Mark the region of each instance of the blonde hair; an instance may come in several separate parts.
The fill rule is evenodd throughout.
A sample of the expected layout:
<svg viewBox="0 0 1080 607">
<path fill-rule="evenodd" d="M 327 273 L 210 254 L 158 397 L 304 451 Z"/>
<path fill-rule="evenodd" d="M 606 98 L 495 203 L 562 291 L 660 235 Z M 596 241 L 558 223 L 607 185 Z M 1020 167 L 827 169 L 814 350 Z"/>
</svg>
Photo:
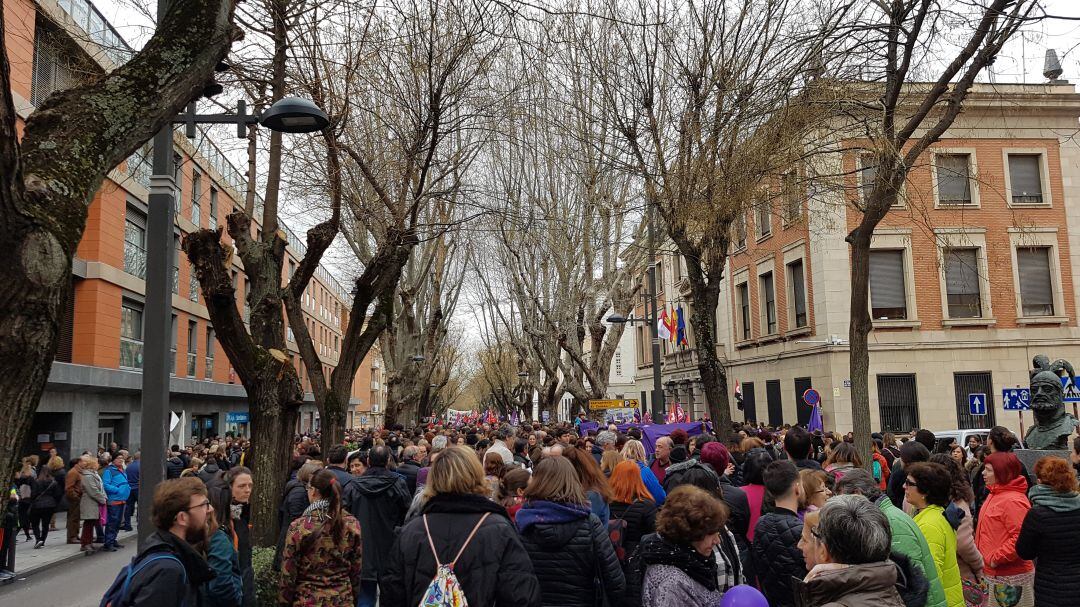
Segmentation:
<svg viewBox="0 0 1080 607">
<path fill-rule="evenodd" d="M 644 447 L 642 443 L 634 438 L 626 442 L 621 453 L 624 458 L 628 460 L 635 461 L 643 463 L 647 463 L 646 455 Z"/>
<path fill-rule="evenodd" d="M 492 489 L 485 480 L 484 471 L 476 454 L 472 449 L 458 446 L 450 446 L 440 451 L 432 464 L 422 498 L 426 500 L 441 494 L 469 494 L 489 496 Z"/>
<path fill-rule="evenodd" d="M 62 458 L 58 456 L 54 456 L 47 462 L 47 467 L 52 471 L 63 469 L 65 466 L 64 462 Z"/>
<path fill-rule="evenodd" d="M 583 505 L 590 504 L 573 464 L 566 458 L 559 456 L 545 458 L 535 466 L 532 477 L 525 491 L 525 498 Z"/>
<path fill-rule="evenodd" d="M 617 465 L 625 459 L 620 452 L 613 450 L 605 450 L 601 458 L 600 465 L 601 472 L 609 476 L 611 475 Z"/>
</svg>

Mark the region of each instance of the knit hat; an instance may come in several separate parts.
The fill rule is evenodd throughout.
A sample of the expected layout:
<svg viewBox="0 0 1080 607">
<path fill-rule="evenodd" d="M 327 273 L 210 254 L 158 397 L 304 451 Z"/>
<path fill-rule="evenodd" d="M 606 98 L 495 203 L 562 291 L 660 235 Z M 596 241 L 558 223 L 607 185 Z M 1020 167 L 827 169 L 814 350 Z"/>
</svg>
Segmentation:
<svg viewBox="0 0 1080 607">
<path fill-rule="evenodd" d="M 722 444 L 714 441 L 708 443 L 702 448 L 700 458 L 702 462 L 711 465 L 718 475 L 723 475 L 730 461 L 730 454 L 726 447 Z"/>
<path fill-rule="evenodd" d="M 1001 451 L 987 455 L 984 463 L 992 465 L 996 482 L 1000 484 L 1006 484 L 1021 475 L 1021 464 L 1016 455 L 1010 452 L 999 452 Z"/>
</svg>

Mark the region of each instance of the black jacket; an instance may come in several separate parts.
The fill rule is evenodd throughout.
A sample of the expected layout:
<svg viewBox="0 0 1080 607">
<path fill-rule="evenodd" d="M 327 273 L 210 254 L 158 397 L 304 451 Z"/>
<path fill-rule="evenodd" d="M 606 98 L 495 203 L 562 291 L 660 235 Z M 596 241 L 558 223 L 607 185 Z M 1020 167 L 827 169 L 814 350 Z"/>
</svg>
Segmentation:
<svg viewBox="0 0 1080 607">
<path fill-rule="evenodd" d="M 362 545 L 363 555 L 361 579 L 367 581 L 377 580 L 394 540 L 395 529 L 403 524 L 406 513 L 411 503 L 411 497 L 403 477 L 384 468 L 371 468 L 360 477 L 354 479 L 345 489 L 344 503 L 349 511 L 359 521 L 362 532 Z"/>
<path fill-rule="evenodd" d="M 470 605 L 481 607 L 538 607 L 540 603 L 540 589 L 530 561 L 518 535 L 502 507 L 485 497 L 473 495 L 445 495 L 432 497 L 423 508 L 440 561 L 446 565 L 455 556 L 483 513 L 490 513 L 456 564 L 454 571 Z M 388 607 L 412 607 L 419 604 L 427 587 L 435 576 L 436 566 L 426 534 L 423 517 L 416 517 L 402 527 L 386 561 L 380 580 L 379 604 Z"/>
<path fill-rule="evenodd" d="M 610 514 L 610 520 L 621 519 L 627 523 L 623 539 L 623 548 L 627 557 L 633 553 L 642 537 L 655 532 L 655 521 L 657 510 L 655 503 L 650 500 L 639 500 L 631 504 L 619 502 L 613 502 L 609 504 Z"/>
<path fill-rule="evenodd" d="M 802 533 L 803 523 L 794 512 L 778 507 L 759 518 L 755 530 L 755 537 L 751 550 L 753 569 L 761 589 L 772 607 L 786 607 L 795 605 L 793 578 L 804 579 L 807 573 L 803 555 L 798 546 Z"/>
<path fill-rule="evenodd" d="M 34 481 L 32 485 L 32 498 L 31 509 L 38 510 L 55 510 L 63 500 L 64 496 L 64 477 L 59 478 L 39 479 Z"/>
<path fill-rule="evenodd" d="M 356 477 L 352 475 L 345 469 L 334 466 L 327 466 L 327 468 L 335 477 L 342 495 L 344 495 L 346 488 Z"/>
<path fill-rule="evenodd" d="M 397 472 L 405 477 L 407 488 L 411 496 L 416 492 L 417 476 L 418 472 L 421 467 L 415 460 L 407 459 L 400 464 L 397 468 Z"/>
<path fill-rule="evenodd" d="M 172 479 L 179 478 L 186 466 L 183 460 L 177 455 L 166 460 L 166 479 Z"/>
<path fill-rule="evenodd" d="M 204 484 L 209 485 L 213 483 L 221 469 L 216 463 L 211 463 L 203 466 L 203 468 L 197 473 L 197 477 L 204 482 Z"/>
<path fill-rule="evenodd" d="M 298 479 L 294 478 L 288 481 L 283 491 L 284 496 L 279 507 L 279 534 L 273 564 L 274 570 L 278 568 L 288 529 L 292 521 L 301 516 L 310 503 L 307 496 L 307 492 L 303 484 Z"/>
<path fill-rule="evenodd" d="M 1016 545 L 1016 550 L 1020 557 L 1028 560 L 1039 559 L 1035 569 L 1034 592 L 1035 603 L 1040 607 L 1075 606 L 1080 598 L 1080 554 L 1076 551 L 1080 543 L 1080 510 L 1056 512 L 1042 505 L 1032 507 L 1024 519 Z"/>
<path fill-rule="evenodd" d="M 539 522 L 527 527 L 521 535 L 523 545 L 528 553 L 541 588 L 543 605 L 553 607 L 591 607 L 601 605 L 621 605 L 625 589 L 625 577 L 606 530 L 597 515 L 589 513 L 575 520 L 556 523 Z M 517 516 L 518 527 L 522 526 L 522 512 L 530 506 L 527 502 Z"/>
<path fill-rule="evenodd" d="M 181 561 L 184 571 L 177 567 L 174 561 L 162 559 L 149 564 L 133 578 L 127 596 L 129 605 L 146 605 L 156 607 L 200 607 L 199 587 L 211 579 L 213 574 L 206 560 L 185 541 L 166 531 L 157 530 L 149 537 L 145 546 L 134 559 L 136 563 L 151 555 L 161 552 L 170 553 Z M 186 573 L 187 586 L 182 582 Z"/>
<path fill-rule="evenodd" d="M 729 509 L 729 515 L 727 526 L 734 536 L 741 555 L 748 555 L 749 551 L 748 530 L 749 532 L 750 510 L 749 502 L 745 493 L 741 488 L 734 486 L 726 476 L 721 476 L 719 484 L 723 500 Z"/>
<path fill-rule="evenodd" d="M 898 552 L 891 552 L 890 559 L 897 568 L 897 579 L 895 587 L 906 607 L 925 607 L 929 592 L 929 583 L 925 575 L 919 567 L 915 566 L 907 556 Z"/>
<path fill-rule="evenodd" d="M 802 469 L 810 470 L 822 470 L 821 464 L 815 460 L 811 459 L 794 459 L 796 460 L 791 460 L 798 470 L 804 470 Z"/>
<path fill-rule="evenodd" d="M 666 470 L 663 486 L 666 493 L 670 493 L 679 486 L 687 484 L 699 487 L 719 496 L 719 476 L 710 466 L 695 459 L 689 459 L 682 462 L 669 466 Z"/>
</svg>

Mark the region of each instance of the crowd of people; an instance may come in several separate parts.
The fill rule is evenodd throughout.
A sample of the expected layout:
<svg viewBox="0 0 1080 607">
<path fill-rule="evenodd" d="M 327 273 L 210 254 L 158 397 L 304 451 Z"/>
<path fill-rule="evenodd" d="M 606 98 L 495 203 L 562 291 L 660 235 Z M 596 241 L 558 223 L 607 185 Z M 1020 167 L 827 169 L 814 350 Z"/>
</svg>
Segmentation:
<svg viewBox="0 0 1080 607">
<path fill-rule="evenodd" d="M 728 593 L 761 592 L 761 603 L 774 606 L 869 605 L 888 607 L 1009 607 L 1073 605 L 1080 588 L 1080 495 L 1077 484 L 1080 438 L 1073 445 L 1072 461 L 1044 456 L 1029 472 L 1012 451 L 1018 442 L 1008 429 L 996 426 L 985 440 L 961 445 L 923 429 L 901 437 L 875 433 L 872 462 L 865 466 L 849 437 L 792 427 L 773 430 L 740 425 L 725 443 L 704 430 L 692 436 L 680 428 L 650 444 L 636 427 L 582 432 L 570 425 L 533 426 L 440 427 L 354 432 L 324 454 L 317 436 L 298 437 L 279 509 L 280 532 L 274 561 L 280 605 L 363 607 L 377 605 L 718 606 Z M 167 458 L 170 479 L 154 490 L 154 536 L 109 592 L 127 592 L 126 604 L 179 605 L 186 587 L 187 605 L 249 606 L 255 603 L 249 506 L 253 490 L 248 446 L 239 440 L 172 449 Z M 77 464 L 85 545 L 103 520 L 103 550 L 116 549 L 115 530 L 123 528 L 127 499 L 137 490 L 125 452 L 103 461 L 85 454 Z M 31 496 L 47 494 L 56 471 L 31 471 Z M 47 508 L 29 507 L 34 533 L 47 524 Z"/>
</svg>

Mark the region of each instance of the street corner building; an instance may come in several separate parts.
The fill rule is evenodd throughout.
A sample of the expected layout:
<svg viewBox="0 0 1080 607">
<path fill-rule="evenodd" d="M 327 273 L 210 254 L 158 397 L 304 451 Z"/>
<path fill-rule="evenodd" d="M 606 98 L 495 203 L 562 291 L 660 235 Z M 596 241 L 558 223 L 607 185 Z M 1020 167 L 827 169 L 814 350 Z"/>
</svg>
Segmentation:
<svg viewBox="0 0 1080 607">
<path fill-rule="evenodd" d="M 172 273 L 171 384 L 170 443 L 180 443 L 228 432 L 249 436 L 247 395 L 216 340 L 197 281 L 180 245 L 183 236 L 200 228 L 216 228 L 245 199 L 246 179 L 207 135 L 190 141 L 177 131 L 173 151 L 177 220 L 172 244 L 147 242 L 146 222 L 151 160 L 149 143 L 111 171 L 89 205 L 87 227 L 72 266 L 73 295 L 62 320 L 58 351 L 23 454 L 56 450 L 66 458 L 115 442 L 132 449 L 139 449 L 143 318 L 147 248 L 172 245 L 176 250 Z M 6 25 L 5 45 L 11 65 L 11 89 L 21 122 L 48 96 L 122 64 L 132 56 L 132 50 L 89 0 L 3 0 Z M 337 364 L 352 297 L 325 268 L 320 266 L 302 298 L 306 322 L 327 374 Z M 377 347 L 367 356 L 354 380 L 346 421 L 349 427 L 377 425 L 385 397 Z M 302 407 L 297 432 L 318 429 L 319 419 L 291 329 L 286 334 L 291 357 L 305 388 L 307 404 Z M 304 242 L 283 223 L 288 243 L 283 279 L 292 275 L 305 251 Z M 241 311 L 247 321 L 247 282 L 238 256 L 234 256 L 232 274 Z M 259 236 L 260 225 L 253 220 L 252 237 Z"/>
</svg>

